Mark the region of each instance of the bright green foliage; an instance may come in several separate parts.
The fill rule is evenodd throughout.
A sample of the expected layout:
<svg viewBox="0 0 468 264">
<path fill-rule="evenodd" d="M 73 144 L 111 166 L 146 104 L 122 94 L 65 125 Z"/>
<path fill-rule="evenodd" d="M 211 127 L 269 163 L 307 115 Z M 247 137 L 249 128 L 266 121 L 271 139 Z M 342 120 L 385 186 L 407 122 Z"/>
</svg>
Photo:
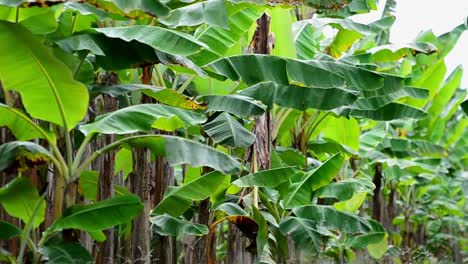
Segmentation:
<svg viewBox="0 0 468 264">
<path fill-rule="evenodd" d="M 19 177 L 0 189 L 0 203 L 7 213 L 20 219 L 25 223 L 32 222 L 34 227 L 37 227 L 44 220 L 46 203 L 44 199 L 40 197 L 38 192 L 31 182 L 31 181 L 23 177 Z M 37 214 L 34 214 L 35 208 L 38 203 L 39 205 L 39 209 Z"/>
<path fill-rule="evenodd" d="M 449 261 L 468 255 L 466 232 L 466 170 L 468 166 L 467 111 L 466 91 L 459 88 L 464 73 L 460 66 L 448 75 L 444 59 L 467 28 L 465 23 L 438 37 L 430 31 L 419 33 L 414 42 L 399 46 L 389 43 L 390 28 L 394 22 L 395 1 L 387 1 L 381 19 L 367 25 L 357 23 L 348 17 L 377 9 L 377 0 L 309 0 L 302 3 L 255 0 L 153 1 L 96 0 L 80 2 L 0 0 L 0 172 L 9 182 L 0 188 L 0 203 L 7 214 L 22 220 L 24 229 L 0 220 L 0 239 L 9 240 L 18 237 L 20 242 L 15 255 L 0 249 L 0 262 L 98 263 L 109 261 L 150 262 L 166 260 L 200 263 L 229 262 L 225 256 L 243 256 L 243 261 L 255 263 L 323 262 L 350 263 L 358 259 L 355 250 L 361 250 L 359 261 L 438 262 L 442 254 Z M 76 230 L 87 232 L 93 242 L 93 255 L 82 244 L 74 243 Z M 269 30 L 262 39 L 255 32 L 269 19 Z M 252 54 L 265 43 L 272 54 Z M 115 253 L 104 253 L 103 247 L 112 247 Z"/>
</svg>

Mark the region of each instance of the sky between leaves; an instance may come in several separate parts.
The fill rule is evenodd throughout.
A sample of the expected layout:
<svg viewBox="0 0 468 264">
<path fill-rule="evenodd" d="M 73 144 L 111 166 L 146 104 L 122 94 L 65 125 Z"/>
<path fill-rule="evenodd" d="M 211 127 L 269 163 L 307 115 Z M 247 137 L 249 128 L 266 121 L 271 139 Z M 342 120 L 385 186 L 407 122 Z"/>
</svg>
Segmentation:
<svg viewBox="0 0 468 264">
<path fill-rule="evenodd" d="M 392 29 L 390 39 L 392 43 L 401 44 L 412 42 L 419 32 L 431 29 L 437 36 L 451 30 L 465 21 L 468 16 L 468 0 L 447 0 L 443 1 L 437 0 L 397 0 L 396 21 Z M 464 69 L 464 74 L 462 82 L 462 88 L 468 89 L 468 34 L 466 31 L 460 38 L 457 44 L 445 60 L 448 68 L 447 75 L 461 63 Z M 358 15 L 351 17 L 354 21 L 367 24 L 379 19 L 384 8 L 386 0 L 380 0 L 379 9 L 368 14 Z"/>
</svg>

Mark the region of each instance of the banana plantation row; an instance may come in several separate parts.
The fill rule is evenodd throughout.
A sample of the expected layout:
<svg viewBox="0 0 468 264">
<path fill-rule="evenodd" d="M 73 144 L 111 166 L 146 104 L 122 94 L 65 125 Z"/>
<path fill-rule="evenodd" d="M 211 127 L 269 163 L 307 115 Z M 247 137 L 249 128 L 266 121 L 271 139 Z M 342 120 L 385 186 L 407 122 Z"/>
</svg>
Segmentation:
<svg viewBox="0 0 468 264">
<path fill-rule="evenodd" d="M 460 89 L 462 67 L 448 72 L 444 60 L 467 27 L 467 22 L 438 37 L 429 30 L 416 35 L 413 43 L 401 46 L 390 44 L 389 37 L 396 1 L 387 0 L 381 19 L 367 25 L 354 22 L 348 17 L 377 9 L 376 0 L 311 0 L 300 2 L 249 0 L 164 1 L 134 0 L 46 1 L 0 0 L 0 263 L 414 263 L 466 263 L 468 259 L 468 180 L 468 128 L 466 89 Z"/>
</svg>

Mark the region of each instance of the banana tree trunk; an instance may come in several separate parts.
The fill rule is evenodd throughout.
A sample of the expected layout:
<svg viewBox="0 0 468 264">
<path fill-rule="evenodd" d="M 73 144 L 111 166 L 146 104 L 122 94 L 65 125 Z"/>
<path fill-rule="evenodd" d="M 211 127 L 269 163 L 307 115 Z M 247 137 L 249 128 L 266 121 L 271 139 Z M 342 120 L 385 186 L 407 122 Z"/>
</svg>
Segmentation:
<svg viewBox="0 0 468 264">
<path fill-rule="evenodd" d="M 134 169 L 129 178 L 130 191 L 140 197 L 144 204 L 144 207 L 141 213 L 133 220 L 130 248 L 130 256 L 128 256 L 132 263 L 150 263 L 150 249 L 151 233 L 149 221 L 149 215 L 152 207 L 151 196 L 151 185 L 155 172 L 151 159 L 151 152 L 147 149 L 138 149 L 134 151 L 133 159 Z M 145 84 L 151 84 L 151 76 L 152 66 L 143 66 L 142 83 Z M 153 101 L 150 97 L 143 95 L 141 99 L 141 103 L 152 103 Z"/>
<path fill-rule="evenodd" d="M 271 116 L 269 112 L 268 112 L 260 116 L 256 117 L 253 132 L 256 137 L 254 144 L 249 148 L 246 160 L 250 162 L 252 170 L 253 169 L 263 170 L 271 168 L 271 152 L 272 138 L 271 134 L 272 130 Z M 254 256 L 245 250 L 245 246 L 244 239 L 238 229 L 230 224 L 229 225 L 228 247 L 227 251 L 226 264 L 243 263 L 253 263 Z M 253 53 L 260 54 L 270 54 L 273 46 L 273 39 L 270 34 L 270 18 L 267 14 L 263 14 L 257 21 L 257 28 L 251 43 L 250 48 Z"/>
<path fill-rule="evenodd" d="M 97 200 L 105 200 L 114 197 L 114 179 L 115 151 L 110 151 L 109 153 L 100 156 L 93 165 L 95 165 L 95 169 L 99 172 Z M 96 264 L 102 264 L 107 263 L 112 264 L 115 260 L 115 254 L 114 250 L 115 240 L 113 228 L 104 231 L 107 238 L 105 241 L 97 245 Z M 112 112 L 118 109 L 118 101 L 114 98 L 105 94 L 103 95 L 102 106 L 103 114 L 105 113 Z M 114 73 L 106 73 L 101 79 L 101 85 L 109 86 L 118 84 L 118 75 Z M 92 146 L 99 145 L 100 148 L 110 144 L 115 140 L 115 135 L 105 135 Z"/>
</svg>

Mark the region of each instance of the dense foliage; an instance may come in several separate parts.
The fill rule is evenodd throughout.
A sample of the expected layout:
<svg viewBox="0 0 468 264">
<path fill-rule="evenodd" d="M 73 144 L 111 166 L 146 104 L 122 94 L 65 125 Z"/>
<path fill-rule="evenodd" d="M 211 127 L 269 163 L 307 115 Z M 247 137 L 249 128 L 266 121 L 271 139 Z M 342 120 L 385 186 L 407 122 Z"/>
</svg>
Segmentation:
<svg viewBox="0 0 468 264">
<path fill-rule="evenodd" d="M 381 19 L 368 25 L 353 22 L 349 17 L 376 9 L 376 0 L 310 0 L 303 2 L 248 0 L 166 1 L 134 0 L 46 1 L 0 0 L 0 253 L 1 263 L 272 263 L 436 263 L 463 263 L 468 260 L 468 174 L 468 127 L 466 90 L 459 88 L 463 72 L 461 66 L 448 74 L 444 59 L 467 28 L 466 22 L 439 37 L 428 31 L 420 33 L 412 43 L 399 47 L 389 43 L 389 31 L 396 17 L 391 16 L 397 2 L 388 0 Z"/>
</svg>

